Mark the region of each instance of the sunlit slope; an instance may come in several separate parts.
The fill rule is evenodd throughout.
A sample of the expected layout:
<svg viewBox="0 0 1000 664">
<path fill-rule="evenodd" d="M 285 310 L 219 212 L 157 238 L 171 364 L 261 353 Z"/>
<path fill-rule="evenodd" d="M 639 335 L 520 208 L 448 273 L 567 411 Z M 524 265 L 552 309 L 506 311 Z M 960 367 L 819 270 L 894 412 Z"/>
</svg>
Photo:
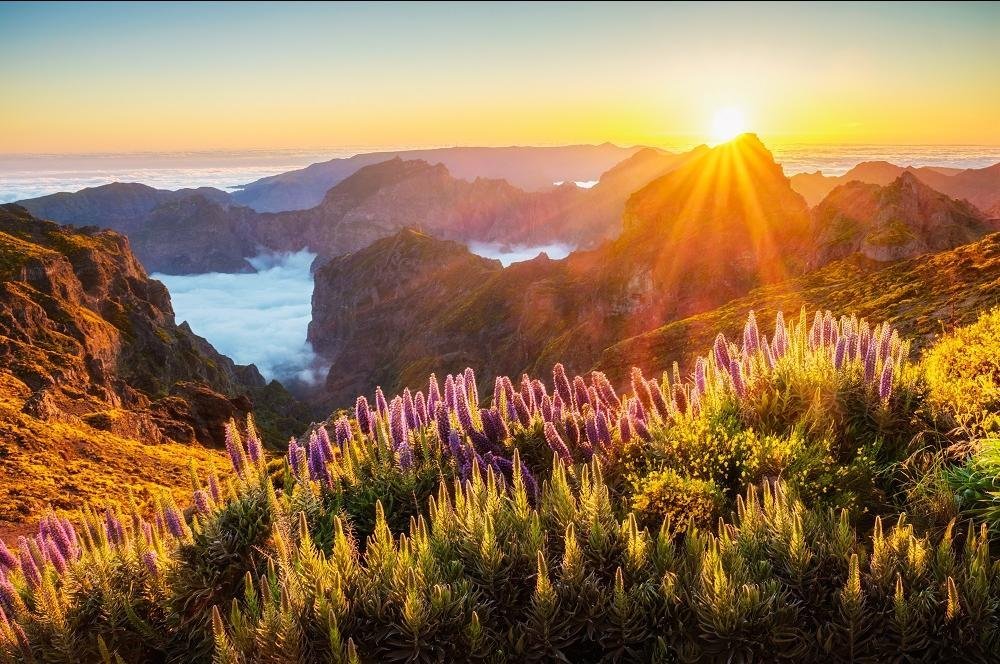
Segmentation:
<svg viewBox="0 0 1000 664">
<path fill-rule="evenodd" d="M 1000 303 L 1000 234 L 992 234 L 979 241 L 950 250 L 902 261 L 885 266 L 856 257 L 837 262 L 809 274 L 755 290 L 718 308 L 673 322 L 646 333 L 619 342 L 605 350 L 598 362 L 599 367 L 618 377 L 626 375 L 627 367 L 636 364 L 651 371 L 667 369 L 675 360 L 683 362 L 711 342 L 717 332 L 734 333 L 742 329 L 747 310 L 754 310 L 762 320 L 770 320 L 778 310 L 794 316 L 803 305 L 810 310 L 856 311 L 860 316 L 874 316 L 897 325 L 920 348 L 943 331 L 974 321 L 982 311 Z"/>
</svg>

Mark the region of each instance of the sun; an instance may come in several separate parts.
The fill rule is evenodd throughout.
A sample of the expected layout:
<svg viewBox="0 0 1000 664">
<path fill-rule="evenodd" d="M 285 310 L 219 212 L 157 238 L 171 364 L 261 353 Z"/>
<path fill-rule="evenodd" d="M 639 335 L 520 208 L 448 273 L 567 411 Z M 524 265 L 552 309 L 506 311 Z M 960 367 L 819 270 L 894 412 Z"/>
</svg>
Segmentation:
<svg viewBox="0 0 1000 664">
<path fill-rule="evenodd" d="M 713 141 L 720 143 L 729 141 L 746 131 L 746 120 L 742 109 L 731 107 L 718 110 L 714 115 L 711 136 Z"/>
</svg>

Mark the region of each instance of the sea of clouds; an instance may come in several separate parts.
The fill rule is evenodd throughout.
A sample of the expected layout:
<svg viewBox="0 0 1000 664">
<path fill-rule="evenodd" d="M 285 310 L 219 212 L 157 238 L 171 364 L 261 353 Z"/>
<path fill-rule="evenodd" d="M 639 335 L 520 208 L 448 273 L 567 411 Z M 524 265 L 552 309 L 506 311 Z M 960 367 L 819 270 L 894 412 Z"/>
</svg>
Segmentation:
<svg viewBox="0 0 1000 664">
<path fill-rule="evenodd" d="M 170 292 L 177 321 L 186 320 L 195 333 L 206 338 L 221 352 L 240 364 L 255 364 L 266 379 L 277 379 L 287 384 L 301 383 L 313 385 L 325 378 L 325 370 L 306 339 L 307 329 L 311 316 L 311 300 L 314 282 L 309 268 L 316 255 L 307 250 L 294 253 L 263 253 L 248 261 L 259 271 L 249 274 L 212 273 L 193 275 L 151 275 L 165 284 Z"/>
<path fill-rule="evenodd" d="M 550 259 L 563 259 L 575 248 L 571 245 L 563 243 L 555 243 L 539 245 L 510 245 L 494 242 L 479 242 L 473 241 L 468 244 L 469 250 L 473 253 L 483 257 L 499 260 L 506 267 L 513 263 L 532 259 L 544 252 Z"/>
</svg>

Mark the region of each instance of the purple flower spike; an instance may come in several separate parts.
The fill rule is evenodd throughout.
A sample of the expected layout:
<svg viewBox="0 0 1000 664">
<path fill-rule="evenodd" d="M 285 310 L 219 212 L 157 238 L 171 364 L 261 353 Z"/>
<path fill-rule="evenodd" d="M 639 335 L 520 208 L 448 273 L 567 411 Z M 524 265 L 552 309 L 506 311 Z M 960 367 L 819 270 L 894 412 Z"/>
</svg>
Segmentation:
<svg viewBox="0 0 1000 664">
<path fill-rule="evenodd" d="M 194 504 L 196 512 L 202 515 L 206 515 L 210 513 L 211 509 L 211 502 L 208 493 L 203 490 L 198 490 L 193 493 Z"/>
<path fill-rule="evenodd" d="M 598 448 L 601 443 L 600 437 L 597 426 L 597 419 L 592 411 L 587 413 L 585 420 L 585 428 L 586 439 L 592 448 Z"/>
<path fill-rule="evenodd" d="M 636 435 L 644 441 L 648 441 L 652 439 L 652 436 L 645 422 L 637 419 L 632 419 L 632 428 L 634 428 Z"/>
<path fill-rule="evenodd" d="M 883 402 L 887 402 L 891 398 L 892 394 L 893 362 L 888 361 L 884 364 L 879 383 L 879 395 Z"/>
<path fill-rule="evenodd" d="M 452 429 L 447 408 L 443 402 L 439 402 L 436 407 L 435 416 L 434 418 L 439 439 L 442 443 L 448 441 L 450 433 Z"/>
<path fill-rule="evenodd" d="M 436 412 L 437 404 L 442 401 L 438 380 L 435 374 L 432 373 L 429 378 L 427 397 L 427 402 L 428 414 L 429 416 Z"/>
<path fill-rule="evenodd" d="M 297 451 L 300 448 L 294 436 L 289 441 L 287 457 L 287 461 L 294 475 L 298 475 L 300 473 L 301 469 L 298 464 L 299 461 Z M 215 498 L 217 502 L 219 498 Z"/>
<path fill-rule="evenodd" d="M 185 534 L 185 530 L 183 522 L 183 518 L 179 511 L 171 505 L 165 505 L 163 515 L 168 531 L 175 537 L 179 539 L 183 538 Z"/>
<path fill-rule="evenodd" d="M 34 589 L 41 585 L 42 579 L 41 573 L 36 562 L 30 552 L 30 546 L 26 538 L 22 536 L 18 538 L 18 545 L 21 571 L 29 586 Z"/>
<path fill-rule="evenodd" d="M 652 406 L 652 396 L 649 391 L 649 388 L 641 370 L 637 367 L 633 367 L 630 376 L 632 389 L 635 396 L 639 403 L 648 406 Z"/>
<path fill-rule="evenodd" d="M 873 382 L 875 377 L 877 349 L 875 343 L 870 343 L 868 346 L 868 350 L 865 359 L 864 369 L 865 373 L 865 379 L 869 384 Z"/>
<path fill-rule="evenodd" d="M 208 478 L 208 484 L 210 493 L 214 501 L 217 503 L 221 502 L 221 488 L 219 484 L 217 476 L 213 473 L 211 473 Z"/>
<path fill-rule="evenodd" d="M 408 434 L 408 428 L 403 410 L 402 399 L 397 396 L 390 405 L 390 414 L 389 418 L 391 438 L 394 449 L 407 442 Z"/>
<path fill-rule="evenodd" d="M 237 433 L 234 426 L 230 423 L 225 426 L 225 446 L 233 467 L 238 476 L 242 477 L 246 461 L 242 447 L 237 441 Z"/>
<path fill-rule="evenodd" d="M 460 434 L 456 430 L 452 429 L 448 433 L 446 438 L 449 450 L 452 455 L 460 464 L 465 457 L 465 450 L 461 440 Z"/>
<path fill-rule="evenodd" d="M 405 440 L 397 449 L 396 452 L 399 465 L 401 469 L 406 470 L 413 468 L 414 462 L 411 447 Z"/>
<path fill-rule="evenodd" d="M 451 412 L 457 409 L 456 395 L 456 389 L 455 378 L 450 374 L 446 376 L 444 391 L 444 400 Z"/>
<path fill-rule="evenodd" d="M 630 415 L 623 412 L 619 418 L 619 432 L 622 443 L 626 444 L 632 440 L 632 428 L 630 422 Z"/>
<path fill-rule="evenodd" d="M 560 397 L 565 404 L 572 405 L 573 401 L 572 389 L 564 367 L 560 362 L 553 367 L 553 384 L 555 393 Z"/>
<path fill-rule="evenodd" d="M 317 427 L 315 433 L 323 451 L 323 455 L 326 460 L 330 460 L 334 458 L 334 453 L 332 444 L 325 426 L 321 425 Z"/>
<path fill-rule="evenodd" d="M 412 394 L 409 388 L 405 388 L 403 394 L 402 400 L 403 408 L 403 412 L 408 429 L 415 429 L 417 426 L 417 420 L 415 407 Z"/>
<path fill-rule="evenodd" d="M 13 571 L 19 568 L 19 565 L 17 560 L 2 540 L 0 540 L 0 572 L 5 571 Z"/>
<path fill-rule="evenodd" d="M 364 435 L 371 435 L 373 431 L 369 405 L 367 399 L 363 396 L 359 396 L 356 401 L 355 408 L 355 418 L 358 423 L 360 429 Z"/>
<path fill-rule="evenodd" d="M 119 519 L 110 509 L 106 509 L 104 515 L 105 529 L 109 542 L 115 545 L 122 545 L 125 540 L 124 530 Z"/>
<path fill-rule="evenodd" d="M 723 334 L 719 333 L 716 337 L 713 348 L 716 363 L 720 370 L 725 371 L 729 371 L 731 361 L 728 344 Z"/>
<path fill-rule="evenodd" d="M 544 426 L 544 433 L 546 441 L 551 450 L 559 456 L 565 464 L 570 465 L 573 461 L 570 453 L 564 442 L 552 422 L 546 422 Z"/>
<path fill-rule="evenodd" d="M 142 557 L 142 561 L 146 569 L 151 576 L 156 577 L 159 575 L 158 558 L 155 551 L 149 550 L 144 553 Z"/>
<path fill-rule="evenodd" d="M 426 401 L 422 391 L 418 391 L 414 398 L 414 405 L 417 417 L 417 424 L 419 427 L 423 427 L 427 424 L 429 417 Z"/>
<path fill-rule="evenodd" d="M 579 376 L 575 376 L 573 380 L 573 385 L 576 411 L 582 411 L 583 406 L 590 403 L 589 392 L 584 380 Z"/>
<path fill-rule="evenodd" d="M 66 560 L 58 546 L 52 539 L 45 540 L 45 547 L 44 551 L 48 559 L 59 574 L 61 575 L 65 573 L 68 567 Z"/>
<path fill-rule="evenodd" d="M 650 380 L 646 382 L 651 394 L 655 412 L 658 413 L 661 418 L 666 418 L 670 411 L 669 410 L 659 385 L 655 380 Z"/>
<path fill-rule="evenodd" d="M 464 372 L 464 382 L 468 398 L 473 405 L 478 407 L 480 402 L 478 392 L 476 377 L 474 371 L 471 367 L 467 367 Z"/>
<path fill-rule="evenodd" d="M 695 366 L 695 385 L 699 391 L 703 393 L 706 391 L 707 383 L 707 378 L 706 374 L 707 368 L 707 363 L 703 357 L 698 357 Z"/>
<path fill-rule="evenodd" d="M 673 398 L 677 412 L 683 415 L 688 411 L 688 400 L 687 393 L 682 384 L 675 384 Z"/>
<path fill-rule="evenodd" d="M 745 357 L 751 357 L 757 352 L 760 337 L 756 319 L 753 311 L 751 310 L 748 315 L 748 319 L 745 325 L 743 333 L 743 346 L 742 351 Z"/>
<path fill-rule="evenodd" d="M 734 360 L 730 365 L 730 369 L 729 371 L 734 391 L 740 399 L 744 399 L 746 396 L 746 385 L 743 377 L 742 366 L 738 360 Z"/>
<path fill-rule="evenodd" d="M 606 450 L 611 448 L 612 440 L 609 424 L 606 413 L 604 412 L 599 412 L 595 418 L 598 439 L 602 447 Z"/>
<path fill-rule="evenodd" d="M 470 434 L 477 431 L 472 417 L 471 406 L 468 396 L 464 389 L 458 389 L 460 384 L 456 383 L 456 396 L 457 406 L 456 411 L 459 422 L 466 434 Z"/>
<path fill-rule="evenodd" d="M 14 613 L 15 606 L 18 602 L 17 591 L 4 573 L 0 573 L 0 610 L 5 611 L 10 614 Z"/>
<path fill-rule="evenodd" d="M 564 401 L 560 395 L 556 394 L 552 400 L 552 421 L 559 422 L 563 420 Z"/>
<path fill-rule="evenodd" d="M 842 369 L 845 363 L 848 343 L 849 339 L 845 336 L 839 336 L 834 354 L 834 368 L 838 370 Z"/>
<path fill-rule="evenodd" d="M 263 447 L 262 442 L 253 426 L 248 426 L 246 439 L 247 457 L 255 464 L 259 463 L 263 458 Z"/>
<path fill-rule="evenodd" d="M 541 401 L 541 410 L 543 421 L 553 421 L 553 407 L 551 398 L 546 394 Z"/>
<path fill-rule="evenodd" d="M 388 416 L 389 409 L 388 408 L 388 404 L 381 386 L 377 386 L 376 389 L 375 401 L 376 405 L 376 412 L 380 414 L 383 417 Z"/>
<path fill-rule="evenodd" d="M 531 422 L 531 413 L 521 394 L 519 393 L 515 393 L 513 401 L 518 420 L 523 427 L 528 427 Z"/>
<path fill-rule="evenodd" d="M 342 416 L 335 422 L 334 431 L 338 447 L 342 448 L 352 437 L 352 433 L 350 423 L 346 416 Z"/>
<path fill-rule="evenodd" d="M 602 401 L 610 408 L 616 411 L 621 408 L 621 402 L 612 385 L 604 373 L 596 371 L 592 373 L 592 381 Z"/>
</svg>

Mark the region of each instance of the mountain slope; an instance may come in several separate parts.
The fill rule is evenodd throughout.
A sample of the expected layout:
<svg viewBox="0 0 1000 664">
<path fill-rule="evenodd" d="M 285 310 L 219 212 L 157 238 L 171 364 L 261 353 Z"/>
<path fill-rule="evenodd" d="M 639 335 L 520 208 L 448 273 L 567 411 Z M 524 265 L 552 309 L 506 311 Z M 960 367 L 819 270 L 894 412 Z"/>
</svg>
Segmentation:
<svg viewBox="0 0 1000 664">
<path fill-rule="evenodd" d="M 374 367 L 388 366 L 396 373 L 381 373 L 384 387 L 390 390 L 430 371 L 455 370 L 457 364 L 474 358 L 486 374 L 514 373 L 562 360 L 569 368 L 587 369 L 613 341 L 636 335 L 672 319 L 710 308 L 802 268 L 796 250 L 808 235 L 809 221 L 806 208 L 760 141 L 749 135 L 729 145 L 708 150 L 634 194 L 627 204 L 625 230 L 619 239 L 557 261 L 539 258 L 473 278 L 460 274 L 435 279 L 433 289 L 456 294 L 440 304 L 429 305 L 420 295 L 399 299 L 394 305 L 399 326 L 405 326 L 404 340 L 386 350 L 393 358 L 362 353 L 332 359 L 331 382 L 341 375 L 375 374 Z M 331 306 L 342 289 L 326 283 L 327 274 L 318 272 L 313 310 Z M 361 382 L 334 390 L 333 399 L 372 389 Z M 381 276 L 381 268 L 365 270 L 357 257 L 356 283 Z M 363 318 L 363 308 L 346 308 L 339 315 L 352 320 Z M 310 337 L 322 354 L 322 340 L 317 327 Z M 468 258 L 465 248 L 452 246 L 452 256 Z M 429 259 L 421 269 L 431 273 L 438 259 Z M 358 257 L 370 255 L 368 249 L 357 252 Z"/>
<path fill-rule="evenodd" d="M 969 203 L 955 200 L 930 188 L 911 171 L 905 171 L 886 187 L 854 181 L 836 188 L 812 211 L 814 228 L 812 264 L 817 267 L 857 252 L 873 260 L 890 261 L 951 248 L 977 240 L 989 232 L 1000 230 L 1000 222 L 991 220 Z"/>
<path fill-rule="evenodd" d="M 594 146 L 585 145 L 552 147 L 463 147 L 368 153 L 311 165 L 305 168 L 260 179 L 243 187 L 232 195 L 237 202 L 263 212 L 309 209 L 319 204 L 328 190 L 363 167 L 396 158 L 407 160 L 423 160 L 433 164 L 442 164 L 458 178 L 472 180 L 477 178 L 502 179 L 519 188 L 530 191 L 547 189 L 556 181 L 579 181 L 594 180 L 606 170 L 636 152 L 640 148 L 622 148 L 607 143 Z"/>
<path fill-rule="evenodd" d="M 0 455 L 6 478 L 34 477 L 30 485 L 6 481 L 0 489 L 0 522 L 15 519 L 5 506 L 32 503 L 35 513 L 40 506 L 31 502 L 63 493 L 62 503 L 80 505 L 80 497 L 99 495 L 109 481 L 117 481 L 119 495 L 132 483 L 158 483 L 168 475 L 181 480 L 187 456 L 212 460 L 210 453 L 184 451 L 192 445 L 223 446 L 223 423 L 247 413 L 256 405 L 267 413 L 265 397 L 276 399 L 254 367 L 237 366 L 184 325 L 176 325 L 168 294 L 162 283 L 149 279 L 120 234 L 91 228 L 75 229 L 39 220 L 17 205 L 0 206 Z M 96 459 L 120 472 L 100 486 L 91 486 L 58 468 L 93 468 Z M 160 450 L 141 457 L 143 445 L 166 445 L 177 458 L 166 464 Z M 128 473 L 144 472 L 142 479 Z"/>
<path fill-rule="evenodd" d="M 842 176 L 826 176 L 819 172 L 794 175 L 790 178 L 793 188 L 804 196 L 810 206 L 816 205 L 836 187 L 854 181 L 886 186 L 905 172 L 913 174 L 923 183 L 938 191 L 956 199 L 968 201 L 980 209 L 988 212 L 1000 203 L 1000 164 L 978 169 L 960 169 L 937 167 L 903 167 L 882 161 L 860 163 Z"/>
<path fill-rule="evenodd" d="M 925 346 L 944 331 L 973 322 L 981 312 L 1000 304 L 1000 234 L 994 233 L 976 242 L 952 249 L 884 265 L 856 255 L 789 281 L 757 289 L 718 308 L 678 320 L 641 335 L 624 340 L 606 349 L 596 366 L 619 379 L 625 379 L 632 363 L 653 370 L 667 370 L 675 360 L 688 370 L 687 361 L 710 345 L 718 331 L 739 339 L 749 310 L 755 311 L 765 333 L 769 334 L 776 313 L 781 310 L 788 316 L 796 316 L 803 305 L 811 312 L 818 310 L 857 313 L 859 317 L 878 317 L 896 325 L 920 347 Z"/>
</svg>

